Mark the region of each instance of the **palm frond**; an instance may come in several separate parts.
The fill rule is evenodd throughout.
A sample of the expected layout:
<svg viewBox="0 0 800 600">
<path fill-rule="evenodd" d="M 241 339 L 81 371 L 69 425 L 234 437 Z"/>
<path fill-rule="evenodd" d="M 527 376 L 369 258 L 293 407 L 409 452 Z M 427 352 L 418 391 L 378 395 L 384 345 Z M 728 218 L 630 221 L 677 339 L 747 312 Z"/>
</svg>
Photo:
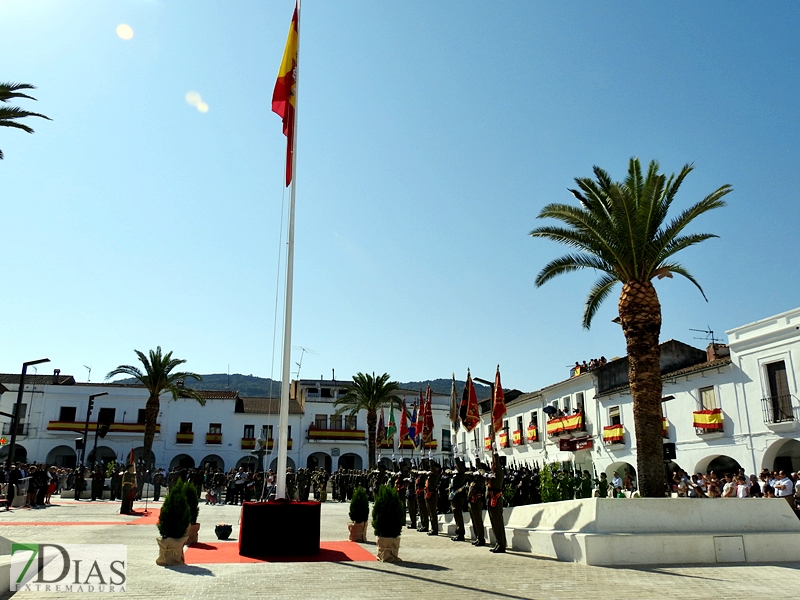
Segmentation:
<svg viewBox="0 0 800 600">
<path fill-rule="evenodd" d="M 605 274 L 596 282 L 590 291 L 585 304 L 582 326 L 586 329 L 590 329 L 591 323 L 599 307 L 610 293 L 614 285 L 619 282 L 619 279 L 613 275 Z"/>
<path fill-rule="evenodd" d="M 538 288 L 553 278 L 564 273 L 572 272 L 584 269 L 596 269 L 616 278 L 613 270 L 613 266 L 601 258 L 590 254 L 569 254 L 553 260 L 544 267 L 537 276 L 535 280 L 535 284 Z"/>
<path fill-rule="evenodd" d="M 708 301 L 708 299 L 705 294 L 704 291 L 699 283 L 682 265 L 675 263 L 670 263 L 662 265 L 662 269 L 672 273 L 678 274 L 684 277 L 693 283 L 698 289 L 705 300 Z"/>
</svg>

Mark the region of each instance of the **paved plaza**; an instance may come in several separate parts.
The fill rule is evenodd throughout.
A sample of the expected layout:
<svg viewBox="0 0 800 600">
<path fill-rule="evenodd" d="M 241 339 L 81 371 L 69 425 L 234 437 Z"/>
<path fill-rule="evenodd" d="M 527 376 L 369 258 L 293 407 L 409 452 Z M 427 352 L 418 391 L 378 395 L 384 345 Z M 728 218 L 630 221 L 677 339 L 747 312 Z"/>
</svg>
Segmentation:
<svg viewBox="0 0 800 600">
<path fill-rule="evenodd" d="M 800 564 L 617 568 L 597 567 L 564 563 L 513 552 L 498 556 L 466 543 L 453 543 L 446 536 L 433 537 L 405 529 L 400 547 L 401 564 L 384 564 L 379 562 L 214 564 L 165 568 L 156 566 L 158 532 L 154 524 L 126 525 L 136 518 L 117 514 L 119 503 L 59 501 L 54 497 L 55 506 L 44 509 L 22 509 L 0 513 L 0 535 L 15 542 L 90 543 L 125 543 L 128 549 L 127 598 L 196 598 L 201 600 L 276 597 L 284 599 L 349 599 L 394 597 L 455 598 L 551 598 L 560 599 L 597 597 L 674 598 L 752 598 L 800 588 Z M 215 542 L 214 526 L 221 522 L 234 524 L 234 538 L 238 533 L 239 506 L 209 506 L 200 504 L 200 542 Z M 329 502 L 322 505 L 321 538 L 329 541 L 347 540 L 348 505 Z M 76 594 L 18 592 L 19 597 L 76 598 Z M 374 554 L 374 542 L 361 545 Z M 142 511 L 145 504 L 136 502 L 136 511 Z"/>
</svg>

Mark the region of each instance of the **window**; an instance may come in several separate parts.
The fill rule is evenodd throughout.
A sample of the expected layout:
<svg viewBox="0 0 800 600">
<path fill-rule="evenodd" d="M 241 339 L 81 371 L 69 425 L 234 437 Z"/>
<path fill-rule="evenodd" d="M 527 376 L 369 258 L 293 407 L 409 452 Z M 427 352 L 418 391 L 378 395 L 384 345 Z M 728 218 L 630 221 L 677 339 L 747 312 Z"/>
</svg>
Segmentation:
<svg viewBox="0 0 800 600">
<path fill-rule="evenodd" d="M 537 428 L 538 430 L 538 413 L 537 411 L 533 411 L 532 410 L 531 415 L 530 425 Z"/>
<path fill-rule="evenodd" d="M 521 415 L 517 417 L 517 430 L 522 431 L 523 429 L 523 418 Z"/>
<path fill-rule="evenodd" d="M 261 432 L 261 438 L 269 440 L 273 439 L 273 425 L 262 425 Z"/>
<path fill-rule="evenodd" d="M 772 422 L 791 421 L 793 417 L 791 405 L 791 399 L 787 375 L 787 371 L 784 360 L 771 363 L 765 365 L 767 380 L 769 391 L 769 401 L 772 411 Z"/>
<path fill-rule="evenodd" d="M 345 430 L 357 430 L 357 415 L 348 415 L 345 419 Z"/>
<path fill-rule="evenodd" d="M 292 439 L 291 426 L 290 424 L 288 427 L 287 439 L 290 440 Z"/>
<path fill-rule="evenodd" d="M 317 429 L 327 429 L 327 415 L 323 414 L 315 414 L 314 427 Z"/>
<path fill-rule="evenodd" d="M 565 415 L 569 415 L 571 411 L 571 405 L 570 398 L 571 397 L 567 396 L 563 398 L 562 399 L 562 408 Z"/>
<path fill-rule="evenodd" d="M 184 434 L 192 433 L 192 423 L 190 422 L 181 422 L 179 426 L 179 433 L 186 433 Z"/>
<path fill-rule="evenodd" d="M 330 415 L 330 430 L 342 430 L 342 415 Z"/>
<path fill-rule="evenodd" d="M 451 433 L 449 429 L 442 429 L 441 431 L 442 447 L 442 451 L 447 452 L 451 451 Z"/>
<path fill-rule="evenodd" d="M 717 408 L 717 405 L 715 393 L 713 386 L 710 387 L 700 388 L 699 391 L 701 410 L 713 410 Z"/>
<path fill-rule="evenodd" d="M 111 408 L 105 407 L 99 409 L 98 414 L 98 422 L 103 423 L 113 423 L 115 420 L 115 416 L 116 408 Z"/>
<path fill-rule="evenodd" d="M 581 413 L 584 411 L 584 393 L 580 392 L 575 394 L 575 407 L 578 412 Z"/>
<path fill-rule="evenodd" d="M 243 432 L 243 438 L 248 439 L 254 439 L 255 437 L 255 432 L 254 434 L 255 426 L 253 425 L 244 425 Z"/>
<path fill-rule="evenodd" d="M 19 423 L 23 423 L 27 414 L 27 403 L 20 403 L 20 412 Z M 17 411 L 17 407 L 16 403 L 12 405 L 12 415 L 16 417 Z"/>
<path fill-rule="evenodd" d="M 211 434 L 221 434 L 222 432 L 222 424 L 220 423 L 212 423 L 210 424 L 209 425 L 209 429 L 208 433 Z"/>
<path fill-rule="evenodd" d="M 140 424 L 145 424 L 146 422 L 146 409 L 138 409 L 137 418 L 137 423 Z"/>
<path fill-rule="evenodd" d="M 609 407 L 608 412 L 608 417 L 609 425 L 620 425 L 621 421 L 620 406 L 615 406 L 613 407 Z"/>
<path fill-rule="evenodd" d="M 331 388 L 321 388 L 320 395 L 320 397 L 325 398 L 331 398 L 333 397 L 332 390 Z"/>
<path fill-rule="evenodd" d="M 66 422 L 76 422 L 76 407 L 60 407 L 59 421 Z"/>
</svg>

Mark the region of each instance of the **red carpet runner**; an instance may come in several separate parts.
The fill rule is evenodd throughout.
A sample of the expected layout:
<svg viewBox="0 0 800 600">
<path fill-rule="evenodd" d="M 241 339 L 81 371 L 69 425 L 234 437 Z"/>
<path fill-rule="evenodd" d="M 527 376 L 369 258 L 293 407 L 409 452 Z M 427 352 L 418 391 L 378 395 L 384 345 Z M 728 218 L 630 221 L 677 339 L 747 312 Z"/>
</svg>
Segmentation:
<svg viewBox="0 0 800 600">
<path fill-rule="evenodd" d="M 341 542 L 321 541 L 320 546 L 320 553 L 314 556 L 282 557 L 273 556 L 260 558 L 243 557 L 238 554 L 238 542 L 230 542 L 200 543 L 185 548 L 185 560 L 187 564 L 251 563 L 266 562 L 332 562 L 377 561 L 377 557 L 354 542 L 345 541 Z"/>
</svg>

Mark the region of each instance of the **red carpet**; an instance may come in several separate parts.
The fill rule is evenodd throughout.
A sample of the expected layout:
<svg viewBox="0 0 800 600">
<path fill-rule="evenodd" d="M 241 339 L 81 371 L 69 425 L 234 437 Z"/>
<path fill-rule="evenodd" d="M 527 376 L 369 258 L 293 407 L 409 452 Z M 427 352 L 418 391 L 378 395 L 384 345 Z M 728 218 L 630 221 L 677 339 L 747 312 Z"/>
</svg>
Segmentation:
<svg viewBox="0 0 800 600">
<path fill-rule="evenodd" d="M 320 552 L 317 556 L 277 557 L 273 556 L 260 558 L 243 557 L 238 554 L 238 541 L 220 541 L 212 544 L 200 543 L 185 548 L 185 560 L 187 564 L 251 563 L 268 562 L 335 562 L 376 561 L 377 557 L 356 543 L 347 541 L 339 542 L 321 541 L 320 546 Z"/>
<path fill-rule="evenodd" d="M 13 521 L 3 522 L 0 518 L 0 526 L 99 526 L 122 525 L 152 525 L 157 524 L 159 516 L 160 509 L 149 509 L 149 514 L 145 515 L 143 510 L 130 515 L 138 518 L 128 522 L 112 521 L 53 521 L 49 522 L 43 521 Z"/>
</svg>

